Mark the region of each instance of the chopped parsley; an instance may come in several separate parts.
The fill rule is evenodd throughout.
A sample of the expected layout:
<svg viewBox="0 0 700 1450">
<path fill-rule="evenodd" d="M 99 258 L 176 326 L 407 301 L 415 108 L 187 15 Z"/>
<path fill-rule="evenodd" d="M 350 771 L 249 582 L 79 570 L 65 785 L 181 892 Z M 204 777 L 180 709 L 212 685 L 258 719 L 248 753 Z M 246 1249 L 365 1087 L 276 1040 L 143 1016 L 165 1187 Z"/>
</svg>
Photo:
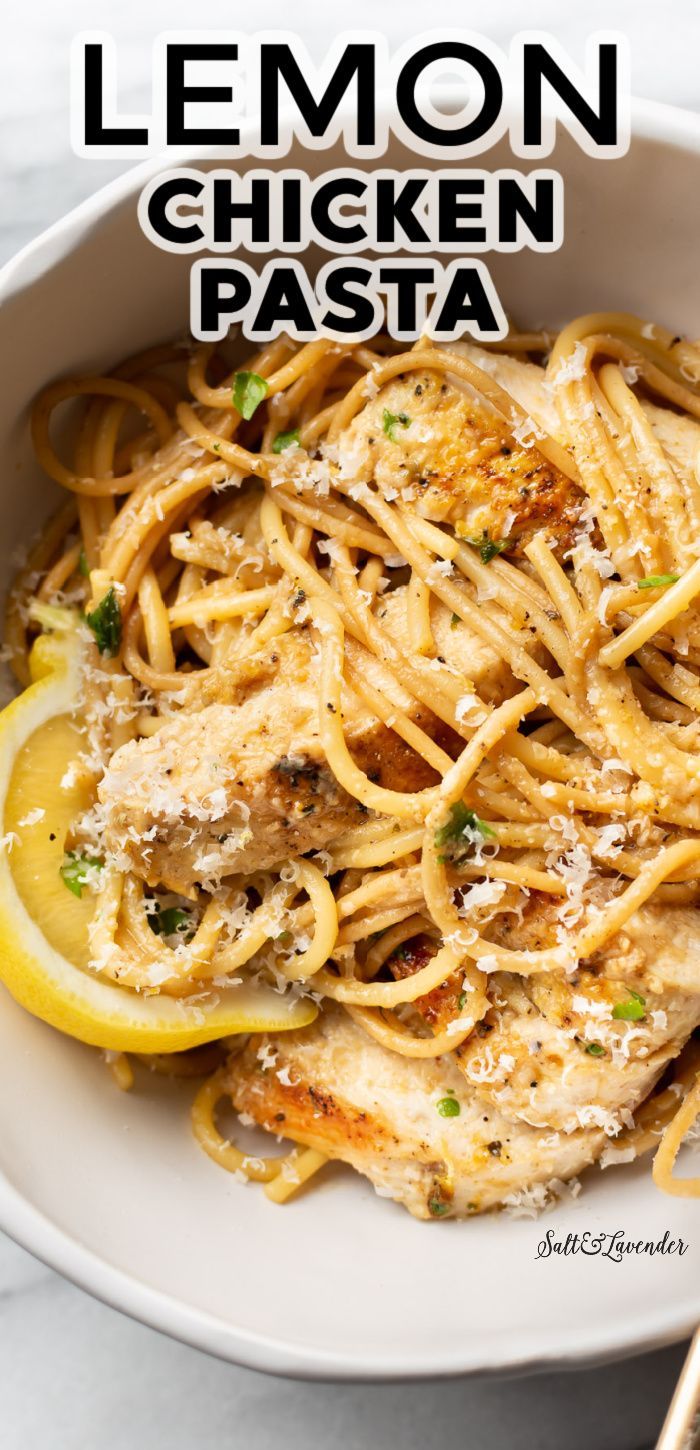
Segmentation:
<svg viewBox="0 0 700 1450">
<path fill-rule="evenodd" d="M 617 1003 L 612 1009 L 612 1019 L 630 1021 L 640 1021 L 645 1019 L 645 1010 L 646 1002 L 644 997 L 630 989 L 629 1000 Z"/>
<path fill-rule="evenodd" d="M 158 935 L 169 936 L 176 934 L 184 934 L 190 930 L 190 913 L 178 907 L 171 907 L 167 908 L 160 908 L 151 916 L 150 923 L 153 931 Z"/>
<path fill-rule="evenodd" d="M 460 800 L 450 807 L 449 820 L 435 833 L 434 842 L 436 848 L 447 848 L 445 854 L 438 857 L 442 865 L 449 861 L 458 862 L 465 859 L 469 852 L 470 847 L 476 843 L 478 836 L 483 840 L 498 839 L 493 829 Z"/>
<path fill-rule="evenodd" d="M 103 598 L 93 611 L 86 613 L 86 621 L 95 637 L 100 653 L 113 657 L 118 653 L 122 634 L 122 620 L 121 611 L 114 586 L 110 586 Z"/>
<path fill-rule="evenodd" d="M 676 582 L 680 576 L 674 572 L 669 574 L 649 575 L 637 581 L 637 588 L 640 590 L 661 587 L 666 587 Z"/>
<path fill-rule="evenodd" d="M 466 542 L 478 550 L 482 564 L 488 565 L 492 559 L 504 551 L 508 546 L 508 539 L 492 539 L 488 529 L 484 528 L 480 536 L 464 536 Z"/>
<path fill-rule="evenodd" d="M 66 887 L 79 899 L 82 895 L 83 887 L 89 883 L 91 870 L 101 870 L 104 864 L 102 860 L 74 851 L 68 851 L 63 864 L 60 868 L 60 875 Z"/>
<path fill-rule="evenodd" d="M 84 548 L 81 548 L 78 561 L 78 571 L 82 577 L 89 577 L 90 570 Z"/>
<path fill-rule="evenodd" d="M 605 1049 L 599 1042 L 591 1041 L 583 1044 L 586 1054 L 599 1058 L 605 1055 Z"/>
<path fill-rule="evenodd" d="M 452 613 L 450 624 L 451 629 L 457 628 L 460 623 L 460 616 L 456 613 Z"/>
<path fill-rule="evenodd" d="M 252 418 L 257 408 L 267 395 L 268 391 L 268 384 L 266 380 L 254 372 L 241 371 L 235 375 L 232 399 L 234 406 L 243 418 L 247 421 Z"/>
<path fill-rule="evenodd" d="M 463 989 L 458 996 L 458 1000 L 457 1004 L 460 1011 L 464 1008 L 467 999 L 468 993 L 466 989 Z"/>
<path fill-rule="evenodd" d="M 298 428 L 288 431 L 282 431 L 277 434 L 272 445 L 272 453 L 279 454 L 288 448 L 300 444 L 300 431 Z"/>
<path fill-rule="evenodd" d="M 461 1109 L 459 1101 L 452 1094 L 439 1100 L 436 1105 L 438 1113 L 445 1118 L 456 1117 L 460 1115 Z"/>
<path fill-rule="evenodd" d="M 449 1212 L 449 1205 L 436 1198 L 431 1198 L 428 1203 L 428 1208 L 432 1216 L 442 1216 Z"/>
<path fill-rule="evenodd" d="M 411 421 L 410 417 L 404 411 L 398 414 L 394 414 L 389 410 L 385 408 L 383 412 L 382 424 L 384 433 L 392 442 L 396 442 L 395 431 L 396 426 L 399 425 L 404 428 L 408 427 Z"/>
</svg>

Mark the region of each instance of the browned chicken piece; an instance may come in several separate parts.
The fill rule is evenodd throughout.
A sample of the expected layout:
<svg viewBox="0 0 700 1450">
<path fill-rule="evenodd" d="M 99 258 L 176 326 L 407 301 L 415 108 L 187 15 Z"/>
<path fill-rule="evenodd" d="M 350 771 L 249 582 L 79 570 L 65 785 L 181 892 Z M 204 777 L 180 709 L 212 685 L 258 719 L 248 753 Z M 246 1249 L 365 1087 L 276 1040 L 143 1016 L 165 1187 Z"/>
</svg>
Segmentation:
<svg viewBox="0 0 700 1450">
<path fill-rule="evenodd" d="M 589 960 L 580 964 L 578 972 L 566 981 L 575 988 L 580 981 L 586 984 L 586 989 L 605 994 L 604 984 L 607 978 L 619 981 L 643 994 L 648 990 L 654 997 L 665 992 L 676 992 L 693 997 L 700 993 L 700 912 L 693 906 L 675 906 L 652 901 L 633 914 L 620 932 Z M 487 936 L 499 945 L 519 950 L 537 950 L 554 944 L 559 923 L 558 910 L 560 903 L 547 894 L 532 890 L 521 916 L 505 914 L 489 925 Z M 546 974 L 538 974 L 524 980 L 524 986 L 540 1009 L 556 1021 L 563 1021 L 560 993 L 556 984 L 566 979 Z M 612 881 L 598 880 L 588 893 L 593 913 L 610 898 Z"/>
<path fill-rule="evenodd" d="M 339 785 L 326 762 L 319 738 L 319 660 L 309 628 L 294 628 L 216 684 L 227 703 L 212 703 L 193 713 L 180 713 L 151 737 L 126 744 L 115 753 L 98 790 L 104 814 L 106 848 L 113 860 L 149 882 L 187 895 L 195 883 L 215 881 L 234 872 L 252 872 L 324 846 L 338 834 L 363 820 L 364 808 Z M 419 790 L 437 780 L 433 769 L 393 731 L 378 721 L 350 688 L 343 688 L 343 711 L 346 739 L 357 765 L 381 785 L 395 790 Z M 450 612 L 434 600 L 432 617 L 437 647 L 464 681 L 465 691 L 477 686 L 488 700 L 502 698 L 514 689 L 512 676 L 496 655 L 461 622 L 452 629 Z M 377 658 L 366 655 L 364 677 L 447 749 L 459 749 L 458 737 L 423 705 L 417 705 Z M 405 589 L 397 589 L 381 607 L 383 627 L 407 650 Z"/>
<path fill-rule="evenodd" d="M 475 363 L 509 393 L 531 418 L 537 427 L 564 445 L 567 440 L 556 403 L 557 387 L 547 382 L 544 368 L 519 356 L 511 356 L 506 353 L 492 352 L 468 341 L 450 343 L 446 350 L 456 353 Z M 638 390 L 640 404 L 659 442 L 677 471 L 694 478 L 700 446 L 700 421 L 651 399 Z M 455 376 L 454 384 L 463 386 Z"/>
<path fill-rule="evenodd" d="M 481 1101 L 450 1057 L 422 1060 L 404 1058 L 378 1045 L 339 1008 L 325 1007 L 314 1025 L 297 1033 L 252 1038 L 244 1052 L 228 1061 L 228 1084 L 236 1110 L 250 1114 L 260 1126 L 344 1161 L 371 1180 L 380 1195 L 401 1203 L 420 1219 L 467 1216 L 507 1202 L 543 1207 L 552 1180 L 567 1180 L 597 1158 L 607 1140 L 598 1127 L 566 1135 L 545 1134 Z M 459 1109 L 443 1111 L 446 1098 Z"/>
<path fill-rule="evenodd" d="M 127 743 L 114 754 L 98 792 L 105 814 L 105 842 L 108 852 L 149 883 L 187 894 L 196 882 L 215 881 L 234 872 L 253 872 L 325 845 L 334 835 L 363 820 L 363 807 L 338 784 L 328 767 L 321 748 L 318 721 L 318 664 L 309 630 L 299 628 L 281 637 L 255 662 L 250 661 L 235 704 L 214 703 L 195 713 L 182 713 L 165 724 L 151 737 Z M 349 690 L 344 692 L 343 705 L 347 737 L 358 765 L 382 784 L 397 789 L 419 789 L 435 779 L 434 772 L 393 732 L 371 717 Z"/>
<path fill-rule="evenodd" d="M 544 528 L 562 552 L 571 545 L 583 498 L 580 489 L 536 449 L 538 430 L 534 423 L 529 433 L 516 428 L 520 441 L 497 411 L 450 375 L 422 371 L 403 375 L 384 386 L 356 417 L 338 441 L 337 456 L 342 471 L 351 467 L 357 481 L 374 480 L 386 498 L 408 499 L 420 514 L 431 521 L 452 523 L 459 535 L 518 557 L 533 535 Z"/>
<path fill-rule="evenodd" d="M 490 704 L 498 704 L 516 692 L 521 687 L 505 661 L 473 631 L 439 602 L 435 596 L 430 597 L 430 624 L 434 642 L 435 656 L 463 681 L 465 691 L 476 691 L 483 701 Z M 413 653 L 408 627 L 405 589 L 401 588 L 389 592 L 380 598 L 376 610 L 377 620 L 408 657 Z M 548 657 L 537 637 L 535 627 L 525 622 L 520 626 L 512 625 L 513 632 L 517 632 L 518 643 L 543 665 Z M 470 585 L 464 591 L 471 594 Z"/>
<path fill-rule="evenodd" d="M 458 534 L 518 558 L 532 535 L 545 528 L 561 558 L 572 544 L 585 498 L 576 484 L 538 452 L 538 440 L 546 433 L 566 447 L 553 387 L 538 364 L 457 341 L 443 350 L 465 357 L 491 376 L 526 411 L 528 424 L 516 427 L 458 375 L 427 372 L 406 373 L 383 387 L 361 410 L 337 442 L 335 453 L 341 472 L 359 482 L 374 480 L 387 499 L 404 498 L 428 520 L 453 524 Z M 677 472 L 694 479 L 700 436 L 699 422 L 642 398 L 642 406 L 658 439 Z"/>
<path fill-rule="evenodd" d="M 455 1050 L 456 1059 L 478 1098 L 535 1126 L 570 1132 L 591 1125 L 602 1126 L 614 1137 L 700 1022 L 700 914 L 691 910 L 650 905 L 642 909 L 594 959 L 570 977 L 562 973 L 543 973 L 524 979 L 497 972 L 490 977 L 491 1011 L 469 1039 Z M 554 944 L 557 920 L 552 901 L 534 891 L 519 921 L 510 914 L 493 923 L 488 935 L 501 945 L 526 950 Z M 460 981 L 457 975 L 413 1004 L 433 1031 L 443 1031 L 458 1014 Z M 426 936 L 404 945 L 388 963 L 393 975 L 399 979 L 420 969 L 436 949 Z"/>
<path fill-rule="evenodd" d="M 670 1061 L 678 1055 L 694 1028 L 700 1023 L 700 997 L 671 994 L 645 998 L 646 1009 L 643 1019 L 632 1021 L 618 1020 L 611 1016 L 616 1005 L 634 1001 L 623 982 L 608 978 L 595 996 L 582 982 L 577 989 L 561 984 L 569 1000 L 568 1025 L 558 1025 L 541 1013 L 518 979 L 499 975 L 491 987 L 497 1003 L 473 1037 L 455 1051 L 459 1065 L 480 1099 L 530 1124 L 568 1133 L 589 1126 L 603 1127 L 612 1140 L 630 1121 L 630 1115 L 648 1095 Z"/>
<path fill-rule="evenodd" d="M 663 407 L 644 399 L 642 406 L 658 440 L 678 472 L 694 481 L 700 457 L 700 423 L 697 419 L 674 412 L 669 408 Z"/>
</svg>

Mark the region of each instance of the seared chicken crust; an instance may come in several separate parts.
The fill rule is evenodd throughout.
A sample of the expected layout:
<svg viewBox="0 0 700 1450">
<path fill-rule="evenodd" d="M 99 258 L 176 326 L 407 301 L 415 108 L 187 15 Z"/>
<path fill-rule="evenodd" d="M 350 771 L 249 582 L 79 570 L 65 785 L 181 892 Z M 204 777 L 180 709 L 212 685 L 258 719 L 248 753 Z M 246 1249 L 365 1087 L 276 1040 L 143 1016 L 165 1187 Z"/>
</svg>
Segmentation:
<svg viewBox="0 0 700 1450">
<path fill-rule="evenodd" d="M 296 1034 L 252 1038 L 242 1055 L 230 1058 L 226 1081 L 237 1110 L 251 1115 L 261 1126 L 345 1162 L 370 1179 L 379 1193 L 404 1205 L 417 1219 L 469 1215 L 495 1206 L 527 1189 L 536 1189 L 535 1201 L 546 1201 L 548 1183 L 575 1176 L 604 1149 L 605 1133 L 598 1127 L 568 1135 L 544 1134 L 484 1103 L 467 1083 L 451 1058 L 419 1060 L 400 1057 L 378 1045 L 340 1009 L 326 1005 L 315 1024 Z M 459 1105 L 459 1115 L 442 1117 L 437 1105 L 451 1095 Z"/>
</svg>

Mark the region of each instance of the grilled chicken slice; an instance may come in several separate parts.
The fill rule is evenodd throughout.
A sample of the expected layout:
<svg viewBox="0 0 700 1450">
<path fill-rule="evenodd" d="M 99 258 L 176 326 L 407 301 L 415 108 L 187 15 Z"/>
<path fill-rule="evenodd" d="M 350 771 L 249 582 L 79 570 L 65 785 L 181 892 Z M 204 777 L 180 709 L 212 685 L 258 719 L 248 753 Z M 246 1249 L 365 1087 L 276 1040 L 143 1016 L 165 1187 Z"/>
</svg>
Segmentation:
<svg viewBox="0 0 700 1450">
<path fill-rule="evenodd" d="M 591 993 L 581 983 L 578 989 L 562 984 L 570 1002 L 565 1025 L 558 1025 L 542 1013 L 518 980 L 500 975 L 491 987 L 499 1005 L 491 1011 L 472 1038 L 455 1051 L 459 1065 L 480 1099 L 530 1124 L 569 1133 L 583 1127 L 600 1126 L 613 1138 L 629 1122 L 631 1113 L 646 1098 L 668 1063 L 677 1055 L 700 1020 L 700 997 L 667 994 L 646 1000 L 645 1020 L 632 1021 L 616 1020 L 611 1015 L 616 1003 L 630 1002 L 630 993 L 623 983 L 605 979 L 603 992 Z"/>
<path fill-rule="evenodd" d="M 617 1133 L 700 1022 L 700 912 L 654 905 L 643 908 L 589 965 L 582 965 L 572 978 L 560 973 L 542 973 L 525 980 L 499 971 L 490 976 L 491 1009 L 472 1036 L 455 1050 L 455 1058 L 477 1096 L 487 1103 L 530 1124 L 568 1132 L 591 1125 L 602 1126 L 611 1136 Z M 491 939 L 507 946 L 534 950 L 554 943 L 557 919 L 551 900 L 534 891 L 519 921 L 511 915 L 502 917 L 490 928 Z M 458 973 L 413 1005 L 432 1031 L 444 1031 L 459 1014 L 461 982 Z M 403 944 L 387 965 L 398 980 L 424 967 L 436 948 L 425 934 Z"/>
<path fill-rule="evenodd" d="M 644 995 L 650 993 L 650 1010 L 658 1004 L 655 999 L 666 992 L 700 996 L 700 909 L 690 906 L 673 906 L 652 901 L 633 914 L 621 931 L 587 962 L 581 963 L 578 973 L 567 982 L 575 991 L 582 982 L 585 990 L 605 1000 L 609 983 L 620 983 Z M 538 950 L 555 944 L 559 924 L 558 911 L 561 903 L 547 894 L 532 890 L 520 916 L 504 914 L 489 926 L 488 935 L 496 944 L 518 950 Z M 526 979 L 524 985 L 540 1009 L 554 1021 L 564 1022 L 569 1005 L 562 1006 L 561 987 L 564 978 L 543 974 Z M 595 911 L 610 898 L 610 883 L 598 879 L 587 891 L 591 910 Z"/>
<path fill-rule="evenodd" d="M 700 422 L 694 418 L 677 413 L 668 408 L 661 407 L 645 399 L 642 404 L 645 413 L 659 442 L 681 476 L 685 476 L 694 481 L 700 458 Z"/>
<path fill-rule="evenodd" d="M 228 1061 L 228 1084 L 236 1110 L 250 1114 L 260 1126 L 346 1162 L 371 1180 L 380 1194 L 403 1204 L 416 1217 L 424 1219 L 473 1214 L 528 1194 L 542 1206 L 551 1180 L 567 1180 L 597 1158 L 607 1140 L 601 1128 L 593 1128 L 568 1135 L 545 1134 L 482 1103 L 451 1059 L 417 1060 L 402 1057 L 379 1046 L 339 1008 L 326 1007 L 314 1024 L 298 1033 L 252 1038 L 244 1052 Z M 459 1113 L 444 1117 L 438 1105 L 450 1098 L 459 1105 Z"/>
<path fill-rule="evenodd" d="M 539 365 L 505 353 L 491 352 L 467 341 L 450 343 L 448 350 L 466 357 L 495 379 L 531 417 L 536 426 L 561 443 L 566 442 L 556 402 L 556 388 L 546 381 L 545 370 Z M 659 404 L 640 392 L 639 397 L 642 408 L 659 442 L 677 471 L 694 479 L 700 448 L 700 421 Z M 455 386 L 463 386 L 456 377 L 452 380 Z"/>
<path fill-rule="evenodd" d="M 485 350 L 467 342 L 456 342 L 446 349 L 475 363 L 505 389 L 526 412 L 532 426 L 514 428 L 502 415 L 456 375 L 418 372 L 401 376 L 382 388 L 348 426 L 337 445 L 337 458 L 341 471 L 363 481 L 374 480 L 386 498 L 404 497 L 425 517 L 436 522 L 450 522 L 461 536 L 498 546 L 500 551 L 517 558 L 534 534 L 545 528 L 561 558 L 572 544 L 584 498 L 577 485 L 538 452 L 537 443 L 543 432 L 565 444 L 552 385 L 546 383 L 544 368 L 525 360 Z M 700 425 L 644 398 L 641 403 L 658 439 L 678 473 L 693 478 L 700 444 Z"/>
<path fill-rule="evenodd" d="M 253 872 L 322 846 L 342 830 L 363 821 L 363 808 L 341 788 L 328 767 L 320 743 L 318 721 L 318 663 L 309 630 L 293 630 L 279 639 L 255 662 L 249 662 L 238 703 L 208 705 L 197 713 L 180 713 L 151 737 L 127 743 L 114 754 L 98 790 L 104 812 L 106 848 L 113 858 L 152 884 L 188 894 L 196 882 L 214 882 L 234 872 Z M 382 784 L 397 789 L 418 789 L 436 779 L 433 771 L 400 738 L 365 711 L 357 698 L 347 689 L 343 702 L 347 737 L 357 763 Z"/>
<path fill-rule="evenodd" d="M 126 744 L 114 754 L 99 788 L 107 850 L 116 863 L 150 883 L 190 894 L 194 883 L 216 881 L 232 873 L 263 869 L 323 845 L 363 819 L 364 808 L 339 785 L 326 763 L 319 737 L 319 661 L 309 628 L 294 628 L 216 684 L 229 703 L 213 703 L 193 713 L 180 713 L 151 737 Z M 437 780 L 433 769 L 391 730 L 377 720 L 349 687 L 342 693 L 346 740 L 359 767 L 383 786 L 398 790 L 419 790 Z M 460 621 L 453 629 L 450 612 L 433 600 L 432 623 L 437 650 L 464 682 L 465 693 L 477 686 L 487 701 L 503 698 L 515 688 L 513 677 L 497 656 Z M 454 754 L 460 739 L 424 706 L 417 705 L 377 658 L 367 655 L 363 667 L 366 679 Z M 411 649 L 406 627 L 406 592 L 404 587 L 387 596 L 381 607 L 382 625 L 404 650 Z"/>
<path fill-rule="evenodd" d="M 463 682 L 465 692 L 476 692 L 485 703 L 496 705 L 512 695 L 520 686 L 506 662 L 462 621 L 455 616 L 432 595 L 430 605 L 430 625 L 434 643 L 434 656 Z M 380 597 L 375 611 L 378 622 L 409 659 L 414 652 L 409 632 L 405 588 L 397 588 Z M 547 657 L 538 640 L 534 626 L 524 623 L 517 631 L 518 643 L 543 664 Z M 465 592 L 472 594 L 471 586 L 466 586 Z M 368 661 L 370 670 L 374 667 L 374 661 Z"/>
<path fill-rule="evenodd" d="M 537 451 L 538 425 L 517 434 L 498 412 L 472 390 L 450 375 L 419 371 L 401 376 L 384 386 L 351 423 L 336 444 L 339 468 L 362 481 L 374 480 L 385 497 L 409 499 L 421 515 L 434 522 L 450 522 L 461 536 L 495 544 L 510 555 L 520 556 L 526 543 L 543 527 L 563 552 L 570 546 L 584 496 L 575 484 Z M 514 364 L 528 370 L 525 381 L 532 390 L 543 378 L 542 370 L 531 364 Z"/>
</svg>

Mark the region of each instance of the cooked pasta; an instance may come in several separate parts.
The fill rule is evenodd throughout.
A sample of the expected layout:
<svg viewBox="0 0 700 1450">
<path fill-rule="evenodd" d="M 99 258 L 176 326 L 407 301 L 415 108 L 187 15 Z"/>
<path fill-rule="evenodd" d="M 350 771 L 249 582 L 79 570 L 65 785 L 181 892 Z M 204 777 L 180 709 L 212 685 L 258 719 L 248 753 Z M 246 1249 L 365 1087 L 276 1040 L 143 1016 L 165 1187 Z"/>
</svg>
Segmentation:
<svg viewBox="0 0 700 1450">
<path fill-rule="evenodd" d="M 592 1161 L 625 1161 L 659 1143 L 653 1177 L 668 1192 L 698 1194 L 698 1181 L 673 1178 L 674 1157 L 700 1106 L 693 1034 L 700 1020 L 700 348 L 625 313 L 580 317 L 556 335 L 516 333 L 495 349 L 421 342 L 403 352 L 385 335 L 359 346 L 278 340 L 235 365 L 224 349 L 195 345 L 151 348 L 105 375 L 52 383 L 35 402 L 31 426 L 38 463 L 69 495 L 33 548 L 9 595 L 6 642 L 20 684 L 28 683 L 28 651 L 38 631 L 75 625 L 83 639 L 79 771 L 89 798 L 65 837 L 66 860 L 92 904 L 84 969 L 129 991 L 198 1002 L 239 981 L 270 984 L 294 1000 L 311 995 L 321 1014 L 311 1026 L 145 1061 L 160 1071 L 209 1071 L 192 1109 L 196 1139 L 218 1164 L 265 1184 L 268 1198 L 282 1203 L 330 1158 L 345 1159 L 422 1218 L 537 1202 Z M 216 1126 L 222 1103 L 296 1145 L 282 1157 L 247 1154 Z M 118 1085 L 131 1087 L 133 1056 L 111 1055 Z M 71 452 L 52 415 L 73 403 Z"/>
</svg>

